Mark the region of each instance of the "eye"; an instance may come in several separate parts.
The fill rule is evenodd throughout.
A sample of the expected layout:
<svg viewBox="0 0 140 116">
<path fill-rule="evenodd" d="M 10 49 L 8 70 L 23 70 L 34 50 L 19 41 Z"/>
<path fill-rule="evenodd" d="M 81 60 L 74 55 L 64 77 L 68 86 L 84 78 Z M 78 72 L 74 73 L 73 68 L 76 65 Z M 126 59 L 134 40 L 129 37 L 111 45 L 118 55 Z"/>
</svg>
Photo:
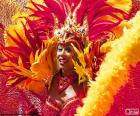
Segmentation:
<svg viewBox="0 0 140 116">
<path fill-rule="evenodd" d="M 69 47 L 67 47 L 64 49 L 68 52 L 71 52 L 73 50 Z"/>
<path fill-rule="evenodd" d="M 61 52 L 63 50 L 63 46 L 59 45 L 57 49 L 57 51 Z"/>
</svg>

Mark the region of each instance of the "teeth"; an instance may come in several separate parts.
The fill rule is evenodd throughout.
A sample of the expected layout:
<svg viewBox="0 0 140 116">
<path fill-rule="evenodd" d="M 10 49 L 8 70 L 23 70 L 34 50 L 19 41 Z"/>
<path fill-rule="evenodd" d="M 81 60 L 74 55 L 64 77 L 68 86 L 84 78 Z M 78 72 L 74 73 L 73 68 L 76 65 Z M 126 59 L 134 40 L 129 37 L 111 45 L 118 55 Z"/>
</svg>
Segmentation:
<svg viewBox="0 0 140 116">
<path fill-rule="evenodd" d="M 67 60 L 60 60 L 62 62 Z"/>
<path fill-rule="evenodd" d="M 62 63 L 66 63 L 66 59 L 59 59 L 59 62 Z"/>
</svg>

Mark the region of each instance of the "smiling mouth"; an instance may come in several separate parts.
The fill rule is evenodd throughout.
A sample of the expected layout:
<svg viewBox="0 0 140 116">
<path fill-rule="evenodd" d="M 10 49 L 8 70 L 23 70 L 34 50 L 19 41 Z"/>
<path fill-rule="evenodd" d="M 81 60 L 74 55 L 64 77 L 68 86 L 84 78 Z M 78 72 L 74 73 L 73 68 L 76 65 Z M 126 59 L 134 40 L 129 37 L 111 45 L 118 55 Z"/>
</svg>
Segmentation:
<svg viewBox="0 0 140 116">
<path fill-rule="evenodd" d="M 60 58 L 59 61 L 60 64 L 63 65 L 68 61 L 64 58 Z"/>
</svg>

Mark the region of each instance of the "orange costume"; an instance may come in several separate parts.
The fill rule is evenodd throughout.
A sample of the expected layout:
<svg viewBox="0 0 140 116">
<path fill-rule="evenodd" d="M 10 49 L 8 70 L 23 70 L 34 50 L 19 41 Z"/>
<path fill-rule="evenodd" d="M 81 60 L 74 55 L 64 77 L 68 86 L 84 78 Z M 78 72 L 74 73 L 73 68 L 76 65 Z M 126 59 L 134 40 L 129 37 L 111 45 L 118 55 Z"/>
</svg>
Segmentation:
<svg viewBox="0 0 140 116">
<path fill-rule="evenodd" d="M 121 91 L 120 88 L 127 83 L 128 79 L 127 73 L 129 73 L 130 65 L 136 64 L 140 58 L 136 51 L 135 50 L 139 44 L 137 32 L 139 31 L 139 26 L 135 28 L 133 21 L 136 22 L 137 20 L 131 18 L 135 16 L 136 12 L 139 10 L 139 6 L 136 1 L 130 0 L 122 2 L 114 2 L 111 0 L 43 0 L 38 1 L 31 0 L 27 5 L 23 12 L 17 13 L 13 18 L 16 24 L 6 28 L 6 31 L 4 36 L 5 40 L 5 44 L 0 43 L 0 74 L 2 75 L 0 83 L 0 114 L 7 115 L 15 115 L 20 114 L 52 116 L 74 116 L 74 114 L 86 116 L 98 115 L 105 116 L 103 115 L 115 116 L 114 113 L 118 113 L 117 106 L 125 108 L 117 104 L 117 101 L 114 101 L 114 97 L 120 100 L 120 96 L 125 92 L 129 91 L 129 83 L 126 89 Z M 74 53 L 72 61 L 74 73 L 71 73 L 66 76 L 62 74 L 62 70 L 58 69 L 56 55 L 60 45 L 64 47 L 70 46 Z M 60 103 L 53 97 L 51 92 L 54 91 L 56 97 L 61 98 L 62 95 L 71 85 L 76 95 Z M 135 36 L 136 41 L 132 42 L 128 40 L 124 33 L 123 28 L 127 28 L 128 32 L 129 33 L 133 32 Z M 129 58 L 131 56 L 133 49 L 137 55 L 137 57 Z M 137 74 L 137 68 L 131 72 L 131 77 Z M 65 59 L 60 59 L 61 63 L 65 63 Z M 123 52 L 121 48 L 122 43 L 124 46 Z M 126 110 L 130 106 L 126 104 Z M 131 26 L 133 27 L 135 31 L 131 30 Z M 125 8 L 122 4 L 127 4 Z M 130 43 L 135 43 L 131 47 Z M 139 95 L 134 96 L 138 99 Z M 120 112 L 120 116 L 124 113 Z M 118 55 L 118 59 L 115 55 L 114 54 Z M 135 18 L 139 17 L 137 14 Z"/>
</svg>

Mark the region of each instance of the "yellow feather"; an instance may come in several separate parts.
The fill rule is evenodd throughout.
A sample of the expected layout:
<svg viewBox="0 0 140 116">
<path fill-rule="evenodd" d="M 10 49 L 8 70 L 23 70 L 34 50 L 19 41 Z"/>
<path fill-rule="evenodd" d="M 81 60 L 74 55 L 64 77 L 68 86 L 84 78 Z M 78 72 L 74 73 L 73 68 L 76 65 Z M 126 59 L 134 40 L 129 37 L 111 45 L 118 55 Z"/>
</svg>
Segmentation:
<svg viewBox="0 0 140 116">
<path fill-rule="evenodd" d="M 19 55 L 18 61 L 18 65 L 22 67 L 23 67 L 23 63 L 21 57 Z"/>
<path fill-rule="evenodd" d="M 132 6 L 132 0 L 107 0 L 108 3 L 112 6 L 123 10 L 127 12 L 129 12 L 131 10 Z"/>
<path fill-rule="evenodd" d="M 80 51 L 72 44 L 73 47 L 78 57 L 78 59 L 80 63 L 80 64 L 76 61 L 73 60 L 74 66 L 74 68 L 79 77 L 79 84 L 86 81 L 86 80 L 90 80 L 91 78 L 91 71 L 92 73 L 91 67 L 86 67 L 87 62 L 86 64 L 85 59 L 86 56 L 88 58 L 86 59 L 90 61 L 90 59 L 91 61 L 89 52 L 91 45 L 92 47 L 92 42 L 90 42 L 87 46 L 86 48 L 85 46 L 84 52 Z"/>
<path fill-rule="evenodd" d="M 37 61 L 39 56 L 39 50 L 37 50 L 35 54 L 35 61 Z"/>
<path fill-rule="evenodd" d="M 30 55 L 30 65 L 32 65 L 35 61 L 33 54 L 33 52 L 31 52 Z"/>
<path fill-rule="evenodd" d="M 92 42 L 91 42 L 87 45 L 88 46 L 84 48 L 84 54 L 87 55 L 89 54 L 89 51 L 92 45 Z"/>
<path fill-rule="evenodd" d="M 74 50 L 76 53 L 78 57 L 78 59 L 80 62 L 83 68 L 87 67 L 86 66 L 86 65 L 84 57 L 84 53 L 83 52 L 78 50 L 72 43 L 71 45 L 73 46 Z"/>
<path fill-rule="evenodd" d="M 51 56 L 55 56 L 55 51 L 54 53 L 55 49 L 57 40 L 56 42 L 55 38 L 53 38 L 50 40 L 44 41 L 44 43 L 46 47 L 40 54 L 39 56 L 37 55 L 37 57 L 35 61 L 31 66 L 31 68 L 30 68 L 33 73 L 34 73 L 33 77 L 36 78 L 38 78 L 42 80 L 47 79 L 49 79 L 51 82 L 51 79 L 55 73 L 55 66 L 56 68 L 54 60 L 55 59 Z M 37 54 L 39 53 L 35 53 Z"/>
<path fill-rule="evenodd" d="M 20 71 L 14 71 L 18 74 L 22 74 L 20 75 L 26 76 L 31 78 L 33 74 L 31 71 L 26 69 L 22 66 L 20 66 L 14 63 L 9 61 L 10 65 L 19 70 Z"/>
<path fill-rule="evenodd" d="M 135 17 L 131 20 L 128 22 L 127 22 L 130 26 L 129 28 L 124 30 L 124 33 L 122 37 L 121 37 L 111 45 L 111 49 L 110 52 L 107 53 L 104 61 L 101 65 L 100 69 L 97 75 L 95 83 L 90 81 L 90 87 L 88 91 L 87 96 L 83 101 L 84 104 L 82 108 L 78 108 L 77 111 L 77 116 L 105 116 L 109 111 L 114 99 L 114 97 L 117 93 L 119 91 L 120 87 L 124 86 L 127 82 L 129 78 L 128 75 L 129 66 L 131 65 L 135 65 L 140 59 L 140 49 L 139 51 L 140 45 L 140 33 L 139 35 L 140 29 L 140 25 L 138 25 L 138 24 L 140 20 L 140 10 Z"/>
<path fill-rule="evenodd" d="M 6 83 L 6 84 L 11 85 L 14 83 L 19 79 L 17 78 L 13 78 L 13 76 L 11 80 L 11 77 L 9 77 Z"/>
</svg>

